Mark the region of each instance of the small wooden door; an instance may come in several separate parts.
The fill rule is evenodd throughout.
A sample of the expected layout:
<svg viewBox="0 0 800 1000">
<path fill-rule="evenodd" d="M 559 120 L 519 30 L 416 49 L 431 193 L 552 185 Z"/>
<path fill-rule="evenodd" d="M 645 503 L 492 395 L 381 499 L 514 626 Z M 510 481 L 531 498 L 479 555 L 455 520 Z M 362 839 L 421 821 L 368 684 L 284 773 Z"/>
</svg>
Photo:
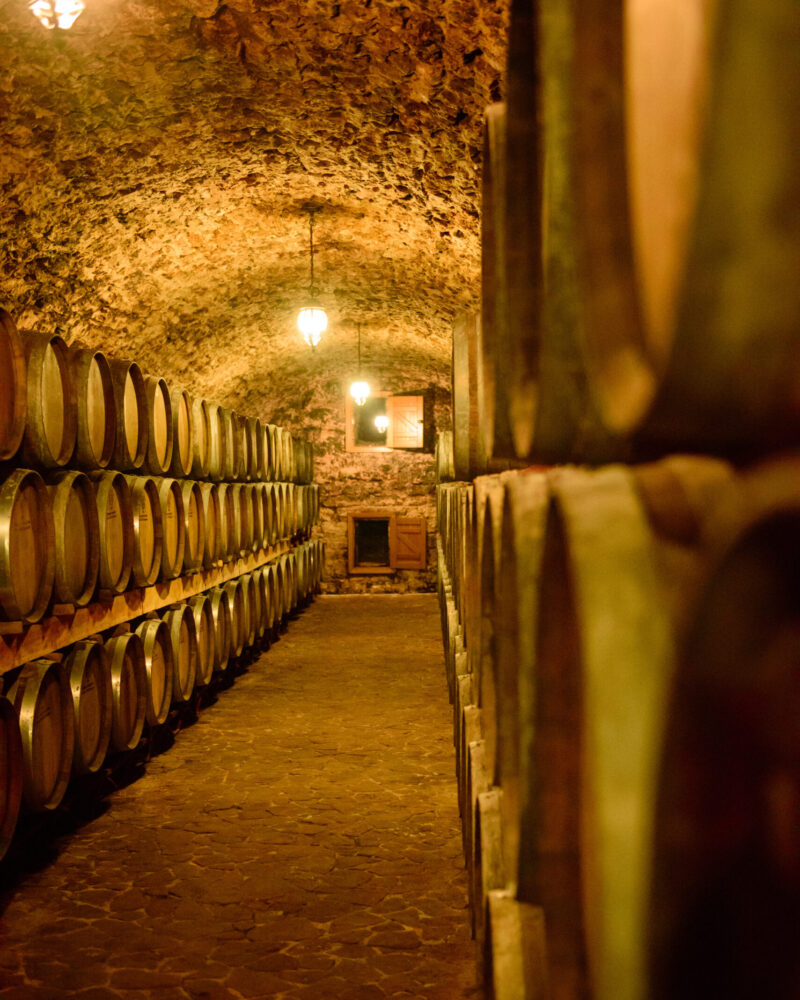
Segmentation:
<svg viewBox="0 0 800 1000">
<path fill-rule="evenodd" d="M 400 569 L 419 569 L 423 570 L 427 568 L 427 546 L 426 519 L 422 517 L 403 517 L 397 516 L 395 526 L 395 568 Z"/>
<path fill-rule="evenodd" d="M 387 398 L 387 414 L 390 420 L 390 424 L 387 433 L 387 446 L 394 448 L 423 448 L 423 396 L 391 396 Z"/>
</svg>

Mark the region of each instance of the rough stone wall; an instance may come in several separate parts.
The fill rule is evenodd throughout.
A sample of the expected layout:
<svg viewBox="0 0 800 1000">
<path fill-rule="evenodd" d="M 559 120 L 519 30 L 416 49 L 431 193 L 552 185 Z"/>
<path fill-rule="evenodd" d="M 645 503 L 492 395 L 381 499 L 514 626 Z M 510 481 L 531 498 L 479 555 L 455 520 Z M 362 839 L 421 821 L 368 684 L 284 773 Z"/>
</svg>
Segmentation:
<svg viewBox="0 0 800 1000">
<path fill-rule="evenodd" d="M 35 21 L 24 2 L 5 5 L 0 22 L 0 298 L 22 328 L 56 332 L 139 362 L 203 395 L 246 410 L 258 406 L 273 372 L 291 371 L 301 344 L 293 321 L 308 287 L 306 204 L 323 205 L 318 224 L 318 285 L 334 333 L 358 320 L 385 325 L 388 337 L 373 347 L 387 363 L 414 352 L 448 358 L 452 315 L 474 302 L 479 274 L 479 185 L 483 109 L 501 96 L 508 0 L 341 0 L 243 0 L 221 5 L 212 0 L 87 0 L 87 8 L 68 32 L 48 32 Z M 313 378 L 314 361 L 305 353 L 305 378 Z"/>
<path fill-rule="evenodd" d="M 321 516 L 318 530 L 327 546 L 326 593 L 392 592 L 405 593 L 433 590 L 435 583 L 434 535 L 435 527 L 435 466 L 433 448 L 436 431 L 450 428 L 449 370 L 440 364 L 414 368 L 404 363 L 401 369 L 372 365 L 363 368 L 370 384 L 388 393 L 425 394 L 425 451 L 398 451 L 374 453 L 346 451 L 346 396 L 356 371 L 332 375 L 323 368 L 291 402 L 273 405 L 266 399 L 267 417 L 309 437 L 315 444 L 315 477 L 321 488 Z M 428 537 L 428 567 L 426 571 L 400 570 L 392 574 L 347 576 L 347 514 L 366 508 L 386 509 L 400 515 L 426 517 Z"/>
</svg>

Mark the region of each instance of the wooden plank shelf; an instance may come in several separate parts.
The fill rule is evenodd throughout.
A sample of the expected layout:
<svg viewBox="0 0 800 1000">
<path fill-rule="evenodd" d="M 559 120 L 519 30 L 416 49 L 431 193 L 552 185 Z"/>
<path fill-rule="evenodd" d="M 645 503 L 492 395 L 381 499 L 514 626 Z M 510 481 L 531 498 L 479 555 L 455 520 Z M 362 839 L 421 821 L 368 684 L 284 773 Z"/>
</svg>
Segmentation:
<svg viewBox="0 0 800 1000">
<path fill-rule="evenodd" d="M 132 619 L 182 601 L 251 571 L 276 559 L 294 547 L 290 539 L 285 540 L 212 569 L 203 570 L 145 588 L 132 589 L 108 599 L 95 601 L 83 608 L 76 608 L 67 614 L 52 615 L 35 624 L 5 623 L 14 627 L 0 637 L 0 676 L 30 661 L 47 655 L 97 633 L 119 626 Z M 58 607 L 59 612 L 68 610 L 64 605 Z"/>
</svg>

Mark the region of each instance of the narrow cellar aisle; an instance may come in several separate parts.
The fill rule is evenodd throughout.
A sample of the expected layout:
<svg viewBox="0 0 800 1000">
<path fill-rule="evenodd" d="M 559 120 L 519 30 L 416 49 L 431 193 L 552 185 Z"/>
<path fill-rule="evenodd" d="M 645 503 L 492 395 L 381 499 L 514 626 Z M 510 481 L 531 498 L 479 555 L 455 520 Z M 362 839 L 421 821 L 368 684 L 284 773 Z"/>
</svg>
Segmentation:
<svg viewBox="0 0 800 1000">
<path fill-rule="evenodd" d="M 189 729 L 179 733 L 172 749 L 149 762 L 144 777 L 109 797 L 109 810 L 60 843 L 57 860 L 3 895 L 0 928 L 0 978 L 3 1000 L 82 998 L 86 1000 L 228 1000 L 263 997 L 351 1000 L 451 1000 L 474 996 L 475 975 L 458 820 L 450 727 L 435 596 L 321 598 Z"/>
</svg>

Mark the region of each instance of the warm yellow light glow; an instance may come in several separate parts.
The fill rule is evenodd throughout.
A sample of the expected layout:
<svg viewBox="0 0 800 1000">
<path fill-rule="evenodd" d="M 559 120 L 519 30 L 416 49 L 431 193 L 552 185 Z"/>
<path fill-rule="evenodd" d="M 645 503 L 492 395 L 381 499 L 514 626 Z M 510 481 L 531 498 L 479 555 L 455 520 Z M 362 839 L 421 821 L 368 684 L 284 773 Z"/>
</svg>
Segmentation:
<svg viewBox="0 0 800 1000">
<path fill-rule="evenodd" d="M 367 382 L 361 381 L 355 381 L 350 388 L 350 393 L 353 399 L 358 406 L 363 406 L 370 394 L 370 388 Z"/>
<path fill-rule="evenodd" d="M 311 305 L 300 310 L 297 321 L 298 327 L 303 336 L 306 343 L 314 347 L 320 342 L 322 333 L 327 329 L 328 323 L 327 315 L 323 309 Z"/>
<path fill-rule="evenodd" d="M 374 424 L 381 433 L 385 433 L 388 429 L 390 422 L 389 417 L 384 415 L 380 415 L 375 418 Z"/>
<path fill-rule="evenodd" d="M 77 18 L 86 7 L 81 0 L 33 0 L 28 7 L 43 26 L 49 29 L 59 28 L 65 30 L 70 28 Z"/>
</svg>

